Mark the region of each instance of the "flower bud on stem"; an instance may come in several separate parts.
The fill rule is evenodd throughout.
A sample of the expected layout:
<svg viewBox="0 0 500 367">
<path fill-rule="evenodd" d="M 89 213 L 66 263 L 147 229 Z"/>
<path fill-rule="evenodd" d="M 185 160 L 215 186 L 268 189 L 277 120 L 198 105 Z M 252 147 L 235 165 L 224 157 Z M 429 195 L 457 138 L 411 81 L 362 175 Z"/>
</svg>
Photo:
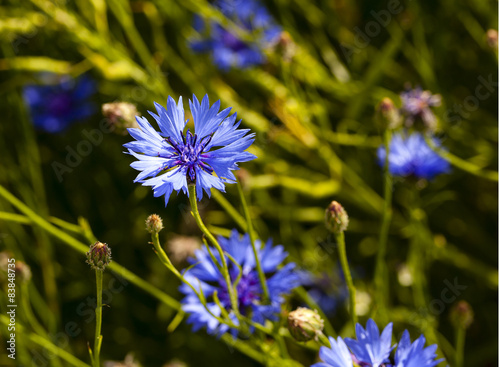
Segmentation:
<svg viewBox="0 0 500 367">
<path fill-rule="evenodd" d="M 111 251 L 107 244 L 97 242 L 91 246 L 89 252 L 87 252 L 87 263 L 95 270 L 96 276 L 97 305 L 95 310 L 96 318 L 96 326 L 94 344 L 93 352 L 89 346 L 89 351 L 93 367 L 100 367 L 100 351 L 103 338 L 101 334 L 102 320 L 102 282 L 104 269 L 111 262 Z"/>
</svg>

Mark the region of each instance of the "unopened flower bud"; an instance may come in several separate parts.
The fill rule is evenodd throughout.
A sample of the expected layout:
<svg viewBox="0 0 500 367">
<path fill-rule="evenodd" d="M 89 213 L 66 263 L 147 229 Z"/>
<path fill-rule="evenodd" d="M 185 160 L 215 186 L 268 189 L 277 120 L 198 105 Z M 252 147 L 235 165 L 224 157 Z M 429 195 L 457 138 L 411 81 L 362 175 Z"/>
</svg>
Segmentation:
<svg viewBox="0 0 500 367">
<path fill-rule="evenodd" d="M 90 247 L 90 249 L 87 253 L 87 262 L 93 269 L 103 271 L 108 264 L 110 263 L 111 259 L 111 250 L 107 244 L 102 243 L 98 241 Z"/>
<path fill-rule="evenodd" d="M 162 220 L 160 216 L 156 214 L 151 214 L 146 220 L 146 228 L 149 233 L 158 233 L 164 228 Z"/>
<path fill-rule="evenodd" d="M 110 122 L 115 128 L 115 132 L 119 134 L 126 135 L 127 131 L 127 128 L 137 128 L 138 125 L 136 121 L 136 116 L 139 114 L 135 105 L 127 102 L 114 102 L 112 103 L 107 103 L 102 105 L 102 113 Z"/>
<path fill-rule="evenodd" d="M 313 339 L 317 340 L 318 336 L 322 331 L 324 326 L 324 322 L 316 310 L 312 310 L 307 308 L 300 307 L 293 311 L 288 314 L 288 329 L 293 337 L 298 341 L 305 342 Z"/>
<path fill-rule="evenodd" d="M 336 201 L 332 201 L 328 207 L 325 212 L 325 222 L 326 226 L 329 230 L 335 234 L 338 234 L 346 230 L 349 222 L 349 219 L 347 213 L 343 207 Z"/>
<path fill-rule="evenodd" d="M 471 325 L 474 320 L 474 313 L 469 303 L 462 300 L 457 303 L 452 309 L 450 315 L 450 319 L 454 326 L 458 328 L 462 328 L 467 329 Z"/>
<path fill-rule="evenodd" d="M 398 110 L 391 99 L 385 96 L 379 104 L 376 111 L 377 113 L 376 117 L 377 123 L 381 129 L 396 129 L 402 125 L 402 118 Z"/>
</svg>

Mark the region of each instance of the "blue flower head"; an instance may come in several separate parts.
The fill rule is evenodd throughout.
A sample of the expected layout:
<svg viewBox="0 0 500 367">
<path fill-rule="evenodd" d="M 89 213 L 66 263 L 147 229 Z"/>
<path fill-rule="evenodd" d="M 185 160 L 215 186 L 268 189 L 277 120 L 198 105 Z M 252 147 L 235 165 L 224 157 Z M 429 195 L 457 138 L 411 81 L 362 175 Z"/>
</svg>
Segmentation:
<svg viewBox="0 0 500 367">
<path fill-rule="evenodd" d="M 351 354 L 344 341 L 341 337 L 337 337 L 337 342 L 333 337 L 328 337 L 332 348 L 322 347 L 321 346 L 319 354 L 321 359 L 325 363 L 316 363 L 310 367 L 353 367 L 353 362 Z"/>
<path fill-rule="evenodd" d="M 440 174 L 449 172 L 450 168 L 449 162 L 442 158 L 429 147 L 421 133 L 414 133 L 409 135 L 402 133 L 400 134 L 395 134 L 392 138 L 389 149 L 389 170 L 392 175 L 405 177 L 412 176 L 429 180 Z M 380 166 L 384 166 L 386 152 L 384 146 L 380 146 L 377 153 Z M 436 139 L 434 144 L 439 145 L 439 143 Z"/>
<path fill-rule="evenodd" d="M 253 142 L 254 134 L 247 134 L 250 129 L 237 129 L 241 121 L 236 122 L 236 114 L 229 115 L 231 107 L 220 111 L 220 100 L 210 106 L 208 97 L 206 94 L 201 103 L 194 97 L 189 103 L 194 122 L 194 134 L 189 129 L 184 133 L 187 121 L 184 117 L 184 110 L 181 97 L 177 103 L 169 96 L 167 103 L 167 109 L 155 102 L 157 114 L 150 112 L 160 128 L 159 132 L 154 129 L 145 117 L 136 117 L 140 128 L 128 128 L 129 133 L 135 140 L 124 145 L 130 154 L 138 159 L 130 165 L 140 172 L 134 181 L 147 186 L 152 186 L 155 198 L 164 195 L 166 206 L 172 192 L 181 190 L 188 195 L 188 184 L 195 183 L 197 196 L 200 201 L 204 190 L 210 198 L 211 187 L 225 192 L 225 183 L 234 183 L 236 179 L 232 171 L 238 169 L 237 163 L 256 159 L 254 155 L 245 151 Z"/>
<path fill-rule="evenodd" d="M 405 125 L 408 127 L 412 127 L 417 122 L 422 122 L 425 127 L 431 130 L 435 130 L 437 121 L 435 116 L 430 108 L 440 106 L 441 102 L 441 95 L 434 95 L 429 91 L 424 91 L 421 87 L 417 87 L 414 89 L 406 88 L 408 89 L 400 94 L 402 105 L 402 112 L 405 118 Z"/>
<path fill-rule="evenodd" d="M 255 259 L 249 235 L 240 236 L 237 231 L 233 230 L 229 238 L 219 237 L 218 240 L 225 253 L 229 254 L 227 261 L 232 283 L 239 279 L 236 286 L 239 310 L 241 314 L 250 318 L 254 322 L 262 324 L 267 320 L 275 320 L 286 295 L 299 285 L 299 277 L 294 270 L 295 264 L 289 263 L 280 268 L 279 267 L 288 255 L 281 245 L 273 246 L 270 240 L 260 249 L 261 243 L 257 240 L 258 255 L 263 271 L 266 276 L 270 299 L 267 304 L 263 304 L 263 294 L 256 268 Z M 215 291 L 222 306 L 227 309 L 232 320 L 237 323 L 235 316 L 231 311 L 231 304 L 223 276 L 214 263 L 206 248 L 195 251 L 195 257 L 189 260 L 194 266 L 190 267 L 184 274 L 185 279 L 192 284 L 195 289 L 201 289 L 207 301 L 208 311 L 190 287 L 184 283 L 180 287 L 180 291 L 185 295 L 182 308 L 189 314 L 187 322 L 193 325 L 194 332 L 206 326 L 208 333 L 220 335 L 228 331 L 228 326 L 220 323 L 211 313 L 217 316 L 221 316 L 221 310 L 212 298 Z M 216 251 L 212 251 L 216 259 L 220 262 L 220 257 Z M 232 262 L 238 263 L 239 267 Z"/>
<path fill-rule="evenodd" d="M 391 347 L 392 331 L 392 323 L 389 323 L 385 328 L 381 335 L 375 322 L 371 319 L 369 319 L 366 326 L 366 330 L 359 324 L 356 325 L 356 334 L 357 340 L 349 338 L 345 338 L 346 343 L 353 353 L 356 364 L 367 365 L 373 367 L 378 367 L 385 363 L 389 362 L 388 358 L 393 348 Z"/>
<path fill-rule="evenodd" d="M 411 343 L 409 332 L 405 330 L 398 346 L 395 356 L 395 363 L 394 367 L 433 367 L 441 363 L 444 359 L 436 360 L 437 354 L 436 356 L 437 345 L 432 345 L 424 348 L 425 342 L 425 338 L 422 334 L 415 342 Z"/>
<path fill-rule="evenodd" d="M 282 30 L 275 22 L 264 6 L 257 0 L 216 0 L 213 5 L 227 17 L 240 27 L 252 33 L 255 38 L 253 41 L 242 40 L 236 35 L 220 25 L 214 22 L 205 23 L 199 16 L 195 16 L 194 27 L 204 38 L 200 40 L 191 40 L 190 45 L 194 52 L 206 52 L 210 53 L 216 66 L 222 70 L 227 70 L 232 67 L 241 68 L 262 64 L 265 60 L 263 49 L 274 44 L 278 41 Z"/>
<path fill-rule="evenodd" d="M 85 75 L 76 80 L 68 76 L 58 77 L 52 74 L 42 74 L 41 79 L 47 83 L 34 85 L 25 85 L 23 92 L 24 101 L 29 109 L 32 121 L 34 125 L 37 129 L 51 133 L 59 133 L 75 122 L 83 120 L 91 116 L 96 110 L 95 105 L 88 100 L 96 91 L 96 86 L 94 81 Z"/>
</svg>

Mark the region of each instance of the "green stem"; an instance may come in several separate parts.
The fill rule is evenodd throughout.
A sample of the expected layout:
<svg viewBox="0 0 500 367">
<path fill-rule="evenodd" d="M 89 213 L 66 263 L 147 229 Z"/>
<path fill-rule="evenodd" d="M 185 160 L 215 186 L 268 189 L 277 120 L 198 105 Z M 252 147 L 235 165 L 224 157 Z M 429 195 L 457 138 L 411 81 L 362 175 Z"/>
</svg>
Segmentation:
<svg viewBox="0 0 500 367">
<path fill-rule="evenodd" d="M 379 240 L 379 246 L 376 259 L 375 280 L 376 294 L 381 295 L 379 304 L 380 312 L 382 319 L 386 320 L 386 312 L 388 295 L 387 276 L 385 269 L 386 265 L 385 260 L 387 248 L 388 236 L 392 215 L 392 192 L 393 186 L 392 177 L 389 170 L 389 157 L 391 134 L 390 130 L 386 130 L 384 134 L 385 160 L 384 169 L 384 199 L 383 214 Z"/>
<path fill-rule="evenodd" d="M 269 301 L 269 292 L 267 284 L 265 275 L 262 268 L 257 249 L 256 244 L 256 238 L 251 219 L 250 213 L 240 182 L 238 182 L 237 185 L 240 198 L 242 204 L 245 217 L 246 221 L 247 229 L 249 234 L 258 273 L 260 282 L 263 292 L 263 302 L 266 303 Z"/>
<path fill-rule="evenodd" d="M 226 212 L 236 223 L 240 227 L 243 232 L 247 232 L 247 225 L 245 220 L 225 197 L 219 192 L 219 191 L 215 190 L 211 193 L 213 197 Z"/>
<path fill-rule="evenodd" d="M 0 195 L 30 219 L 32 223 L 40 227 L 47 232 L 57 238 L 76 251 L 84 255 L 87 253 L 89 247 L 58 228 L 52 225 L 46 220 L 37 214 L 3 187 L 0 184 Z M 112 262 L 108 267 L 109 269 L 138 287 L 142 289 L 173 309 L 178 310 L 180 306 L 179 302 L 141 278 L 122 266 L 115 262 Z"/>
<path fill-rule="evenodd" d="M 189 184 L 189 198 L 192 210 L 192 213 L 199 228 L 217 250 L 221 259 L 222 267 L 222 273 L 224 277 L 226 283 L 228 294 L 229 294 L 232 308 L 236 315 L 239 315 L 238 300 L 231 283 L 226 257 L 220 245 L 204 224 L 201 218 L 198 208 L 197 204 L 196 187 L 194 184 Z"/>
<path fill-rule="evenodd" d="M 16 327 L 19 331 L 22 336 L 34 343 L 64 360 L 69 364 L 76 367 L 91 367 L 75 357 L 43 337 L 29 332 L 25 332 L 24 327 L 20 324 L 16 322 Z M 0 322 L 7 326 L 10 322 L 8 317 L 4 315 L 0 315 Z"/>
<path fill-rule="evenodd" d="M 498 181 L 498 172 L 490 170 L 483 170 L 482 168 L 460 158 L 445 150 L 444 150 L 437 146 L 430 136 L 426 136 L 425 139 L 430 148 L 441 157 L 446 160 L 454 166 L 464 171 L 483 178 L 494 181 Z"/>
<path fill-rule="evenodd" d="M 356 312 L 355 303 L 356 292 L 349 267 L 346 252 L 344 233 L 340 232 L 339 234 L 336 234 L 339 255 L 345 279 L 348 287 L 349 297 L 350 310 L 354 331 L 358 321 Z"/>
<path fill-rule="evenodd" d="M 93 361 L 94 367 L 100 367 L 100 351 L 102 340 L 101 332 L 102 320 L 102 288 L 103 270 L 96 270 L 97 305 L 95 310 L 96 318 L 96 325 L 94 345 L 94 354 Z"/>
<path fill-rule="evenodd" d="M 456 331 L 456 348 L 455 363 L 455 367 L 462 367 L 463 365 L 464 348 L 465 344 L 465 338 L 466 332 L 465 328 L 462 327 L 458 327 Z"/>
</svg>

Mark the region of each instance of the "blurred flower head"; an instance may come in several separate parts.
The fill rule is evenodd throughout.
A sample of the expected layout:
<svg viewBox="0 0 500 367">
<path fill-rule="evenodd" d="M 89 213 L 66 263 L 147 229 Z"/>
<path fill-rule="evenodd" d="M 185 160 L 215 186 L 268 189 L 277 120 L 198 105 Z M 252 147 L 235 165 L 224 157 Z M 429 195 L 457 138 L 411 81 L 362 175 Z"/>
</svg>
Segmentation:
<svg viewBox="0 0 500 367">
<path fill-rule="evenodd" d="M 468 302 L 462 300 L 453 306 L 450 315 L 450 319 L 453 325 L 457 328 L 461 328 L 466 329 L 470 327 L 474 320 L 474 314 L 473 310 L 471 306 Z"/>
<path fill-rule="evenodd" d="M 85 74 L 76 80 L 67 75 L 61 77 L 53 74 L 42 74 L 40 77 L 42 83 L 34 85 L 25 85 L 23 92 L 24 100 L 29 110 L 32 121 L 34 125 L 37 129 L 51 133 L 58 133 L 64 130 L 75 122 L 83 120 L 89 117 L 95 112 L 96 108 L 94 104 L 88 99 L 96 93 L 96 83 Z"/>
<path fill-rule="evenodd" d="M 341 306 L 347 298 L 348 294 L 343 275 L 339 268 L 336 268 L 335 270 L 329 273 L 323 273 L 317 276 L 314 275 L 307 271 L 298 271 L 301 285 L 305 287 L 310 295 L 325 314 L 332 315 L 340 304 Z"/>
<path fill-rule="evenodd" d="M 292 289 L 299 285 L 299 277 L 294 270 L 296 264 L 290 263 L 280 266 L 288 255 L 281 245 L 273 246 L 270 239 L 261 249 L 260 241 L 255 242 L 263 271 L 266 277 L 270 300 L 268 304 L 263 303 L 263 296 L 249 234 L 241 235 L 234 229 L 229 238 L 219 237 L 219 242 L 223 250 L 232 257 L 242 270 L 241 275 L 238 267 L 228 257 L 227 261 L 232 283 L 239 279 L 236 287 L 239 311 L 243 315 L 249 317 L 254 322 L 262 324 L 267 320 L 276 320 L 285 296 L 290 293 Z M 182 302 L 182 307 L 189 315 L 187 322 L 193 325 L 193 332 L 206 326 L 208 333 L 220 335 L 228 331 L 229 327 L 221 323 L 211 315 L 221 316 L 221 310 L 213 299 L 213 295 L 216 291 L 221 304 L 228 312 L 234 323 L 238 322 L 235 315 L 231 310 L 231 304 L 224 278 L 205 248 L 195 251 L 195 258 L 189 259 L 190 263 L 195 265 L 185 272 L 185 279 L 197 289 L 201 288 L 206 299 L 209 313 L 189 286 L 185 284 L 181 285 L 180 290 L 185 296 Z M 214 253 L 215 258 L 220 261 L 219 253 Z"/>
<path fill-rule="evenodd" d="M 404 177 L 413 176 L 420 179 L 425 179 L 429 180 L 440 174 L 449 172 L 450 168 L 449 162 L 442 158 L 429 147 L 422 134 L 418 133 L 413 133 L 409 135 L 405 133 L 393 134 L 389 149 L 389 170 L 392 175 Z M 383 167 L 385 163 L 385 156 L 386 152 L 384 146 L 380 146 L 377 152 L 379 164 Z M 439 141 L 434 139 L 435 144 L 439 146 Z"/>
<path fill-rule="evenodd" d="M 184 262 L 187 258 L 195 256 L 195 251 L 201 248 L 201 244 L 199 239 L 196 237 L 181 236 L 179 235 L 168 240 L 167 245 L 169 256 L 173 263 L 178 264 Z"/>
<path fill-rule="evenodd" d="M 430 91 L 426 90 L 425 91 L 420 87 L 416 87 L 414 90 L 409 87 L 405 91 L 400 94 L 402 102 L 402 113 L 405 119 L 404 122 L 406 127 L 419 127 L 415 124 L 422 123 L 425 130 L 433 131 L 436 129 L 437 121 L 435 116 L 430 107 L 441 106 L 441 95 L 433 95 Z"/>
<path fill-rule="evenodd" d="M 137 128 L 138 126 L 135 116 L 139 114 L 136 107 L 134 104 L 126 102 L 113 102 L 111 103 L 107 103 L 102 105 L 102 112 L 103 114 L 115 128 L 115 131 L 120 134 L 125 135 L 127 134 L 127 128 Z"/>
<path fill-rule="evenodd" d="M 141 366 L 135 359 L 132 353 L 128 353 L 130 354 L 127 354 L 123 362 L 111 361 L 105 361 L 104 363 L 104 367 L 141 367 Z"/>
<path fill-rule="evenodd" d="M 254 133 L 248 135 L 249 129 L 237 129 L 242 120 L 236 122 L 236 113 L 229 116 L 231 108 L 227 108 L 219 112 L 220 100 L 210 106 L 207 94 L 200 103 L 194 95 L 189 104 L 194 121 L 194 133 L 184 131 L 187 121 L 184 117 L 184 110 L 181 96 L 177 105 L 171 96 L 167 102 L 167 109 L 157 103 L 155 105 L 158 115 L 151 112 L 161 131 L 156 131 L 145 117 L 137 117 L 139 128 L 127 129 L 135 140 L 124 145 L 137 160 L 130 165 L 140 172 L 134 182 L 140 182 L 145 186 L 152 186 L 155 197 L 164 196 L 166 206 L 174 189 L 178 193 L 182 191 L 188 195 L 188 184 L 195 184 L 198 200 L 202 199 L 203 189 L 210 198 L 212 188 L 225 192 L 225 183 L 234 183 L 236 179 L 232 171 L 238 169 L 238 163 L 256 159 L 254 155 L 245 151 L 253 142 Z"/>
<path fill-rule="evenodd" d="M 245 68 L 263 63 L 265 59 L 263 49 L 274 45 L 280 40 L 281 28 L 275 22 L 265 7 L 257 0 L 216 0 L 213 5 L 229 19 L 241 28 L 247 31 L 252 40 L 243 40 L 224 27 L 212 21 L 206 22 L 199 16 L 195 16 L 194 27 L 204 38 L 196 40 L 191 40 L 190 45 L 194 52 L 206 52 L 210 53 L 215 64 L 220 70 L 227 70 L 233 67 L 238 68 Z"/>
</svg>

